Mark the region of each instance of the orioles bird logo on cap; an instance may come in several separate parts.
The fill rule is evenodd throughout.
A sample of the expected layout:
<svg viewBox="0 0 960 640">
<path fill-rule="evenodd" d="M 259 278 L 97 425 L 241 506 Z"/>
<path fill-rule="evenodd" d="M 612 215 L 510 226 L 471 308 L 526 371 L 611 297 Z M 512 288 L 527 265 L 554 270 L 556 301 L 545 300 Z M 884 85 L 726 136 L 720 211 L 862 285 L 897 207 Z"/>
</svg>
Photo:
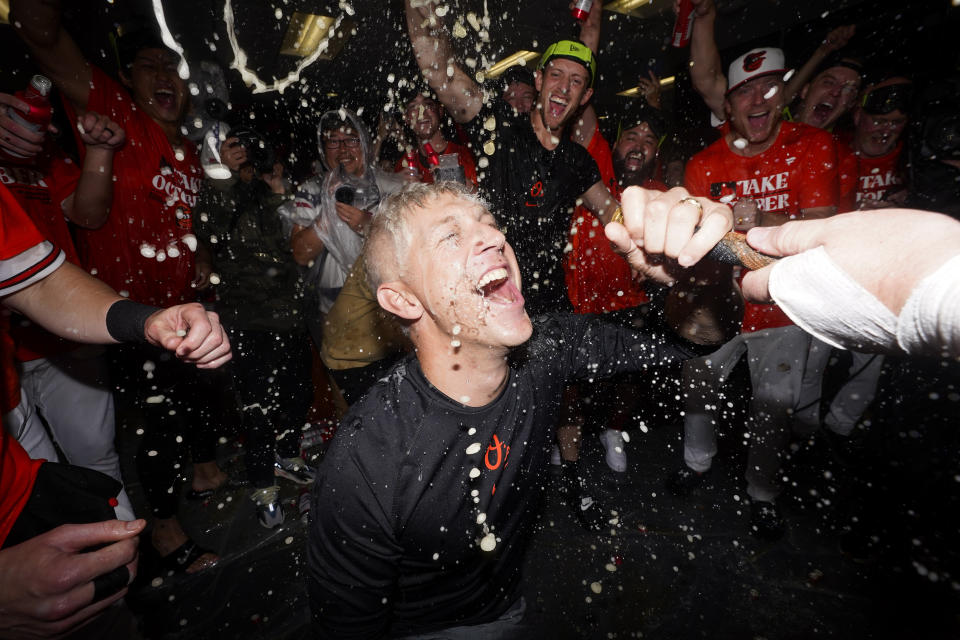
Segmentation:
<svg viewBox="0 0 960 640">
<path fill-rule="evenodd" d="M 743 69 L 747 72 L 751 72 L 760 68 L 766 56 L 767 51 L 760 51 L 751 54 L 745 57 L 743 63 Z"/>
</svg>

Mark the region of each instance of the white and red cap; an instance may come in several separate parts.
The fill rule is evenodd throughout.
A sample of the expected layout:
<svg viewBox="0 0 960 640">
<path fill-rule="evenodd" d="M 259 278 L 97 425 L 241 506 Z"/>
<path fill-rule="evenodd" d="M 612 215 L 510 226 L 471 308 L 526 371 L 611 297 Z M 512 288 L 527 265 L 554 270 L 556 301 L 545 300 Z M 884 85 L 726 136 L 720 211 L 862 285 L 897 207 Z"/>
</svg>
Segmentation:
<svg viewBox="0 0 960 640">
<path fill-rule="evenodd" d="M 776 74 L 782 75 L 787 72 L 784 54 L 781 49 L 772 47 L 765 47 L 750 50 L 733 61 L 729 68 L 727 94 L 747 82 L 757 77 Z"/>
</svg>

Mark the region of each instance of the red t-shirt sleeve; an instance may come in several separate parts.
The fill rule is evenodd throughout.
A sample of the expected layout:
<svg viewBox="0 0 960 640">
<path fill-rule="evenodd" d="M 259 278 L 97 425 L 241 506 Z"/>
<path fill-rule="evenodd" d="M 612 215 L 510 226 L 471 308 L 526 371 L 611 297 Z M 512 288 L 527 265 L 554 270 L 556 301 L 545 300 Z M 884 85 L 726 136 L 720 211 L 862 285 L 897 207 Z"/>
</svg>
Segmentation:
<svg viewBox="0 0 960 640">
<path fill-rule="evenodd" d="M 810 134 L 810 141 L 805 150 L 802 160 L 803 164 L 801 170 L 802 182 L 798 197 L 800 209 L 829 206 L 838 206 L 840 202 L 840 193 L 838 165 L 836 147 L 832 136 L 825 131 L 815 130 Z"/>
<path fill-rule="evenodd" d="M 6 261 L 43 242 L 45 239 L 19 204 L 11 192 L 4 186 L 0 184 L 0 229 L 0 261 Z"/>
<path fill-rule="evenodd" d="M 44 277 L 63 262 L 63 254 L 42 236 L 8 190 L 0 184 L 0 295 L 12 293 Z M 28 500 L 41 460 L 31 460 L 16 440 L 4 429 L 0 427 L 0 544 L 2 544 L 20 513 Z M 5 404 L 13 401 L 13 388 L 4 390 L 10 397 Z M 2 358 L 11 358 L 12 354 L 4 347 Z M 6 319 L 1 329 L 4 334 L 2 339 L 6 341 Z M 8 359 L 3 364 L 3 368 L 11 365 Z"/>
<path fill-rule="evenodd" d="M 30 285 L 48 275 L 62 264 L 65 258 L 64 254 L 51 242 L 43 237 L 6 187 L 0 186 L 0 296 L 11 294 Z"/>
</svg>

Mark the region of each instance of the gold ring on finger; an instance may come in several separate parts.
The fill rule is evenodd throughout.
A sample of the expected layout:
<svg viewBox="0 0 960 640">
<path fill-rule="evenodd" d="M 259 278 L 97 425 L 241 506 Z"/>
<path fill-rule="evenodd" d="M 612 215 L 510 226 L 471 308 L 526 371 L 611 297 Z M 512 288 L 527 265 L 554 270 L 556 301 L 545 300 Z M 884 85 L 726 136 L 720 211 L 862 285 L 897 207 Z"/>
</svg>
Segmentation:
<svg viewBox="0 0 960 640">
<path fill-rule="evenodd" d="M 685 204 L 689 203 L 696 207 L 700 216 L 702 216 L 703 212 L 703 208 L 700 202 L 696 198 L 690 197 L 684 197 L 677 202 L 677 204 Z"/>
</svg>

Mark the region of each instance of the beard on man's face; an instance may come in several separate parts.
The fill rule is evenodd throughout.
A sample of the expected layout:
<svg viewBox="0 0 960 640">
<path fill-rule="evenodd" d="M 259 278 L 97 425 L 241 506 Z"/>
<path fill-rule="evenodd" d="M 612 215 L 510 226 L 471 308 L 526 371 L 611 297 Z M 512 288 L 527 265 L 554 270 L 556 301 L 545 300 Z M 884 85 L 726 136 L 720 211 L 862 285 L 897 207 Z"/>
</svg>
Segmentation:
<svg viewBox="0 0 960 640">
<path fill-rule="evenodd" d="M 614 153 L 613 160 L 613 166 L 615 173 L 617 179 L 622 188 L 630 186 L 642 186 L 648 179 L 652 177 L 655 163 L 655 158 L 644 158 L 642 164 L 637 168 L 627 168 L 626 157 Z"/>
</svg>

